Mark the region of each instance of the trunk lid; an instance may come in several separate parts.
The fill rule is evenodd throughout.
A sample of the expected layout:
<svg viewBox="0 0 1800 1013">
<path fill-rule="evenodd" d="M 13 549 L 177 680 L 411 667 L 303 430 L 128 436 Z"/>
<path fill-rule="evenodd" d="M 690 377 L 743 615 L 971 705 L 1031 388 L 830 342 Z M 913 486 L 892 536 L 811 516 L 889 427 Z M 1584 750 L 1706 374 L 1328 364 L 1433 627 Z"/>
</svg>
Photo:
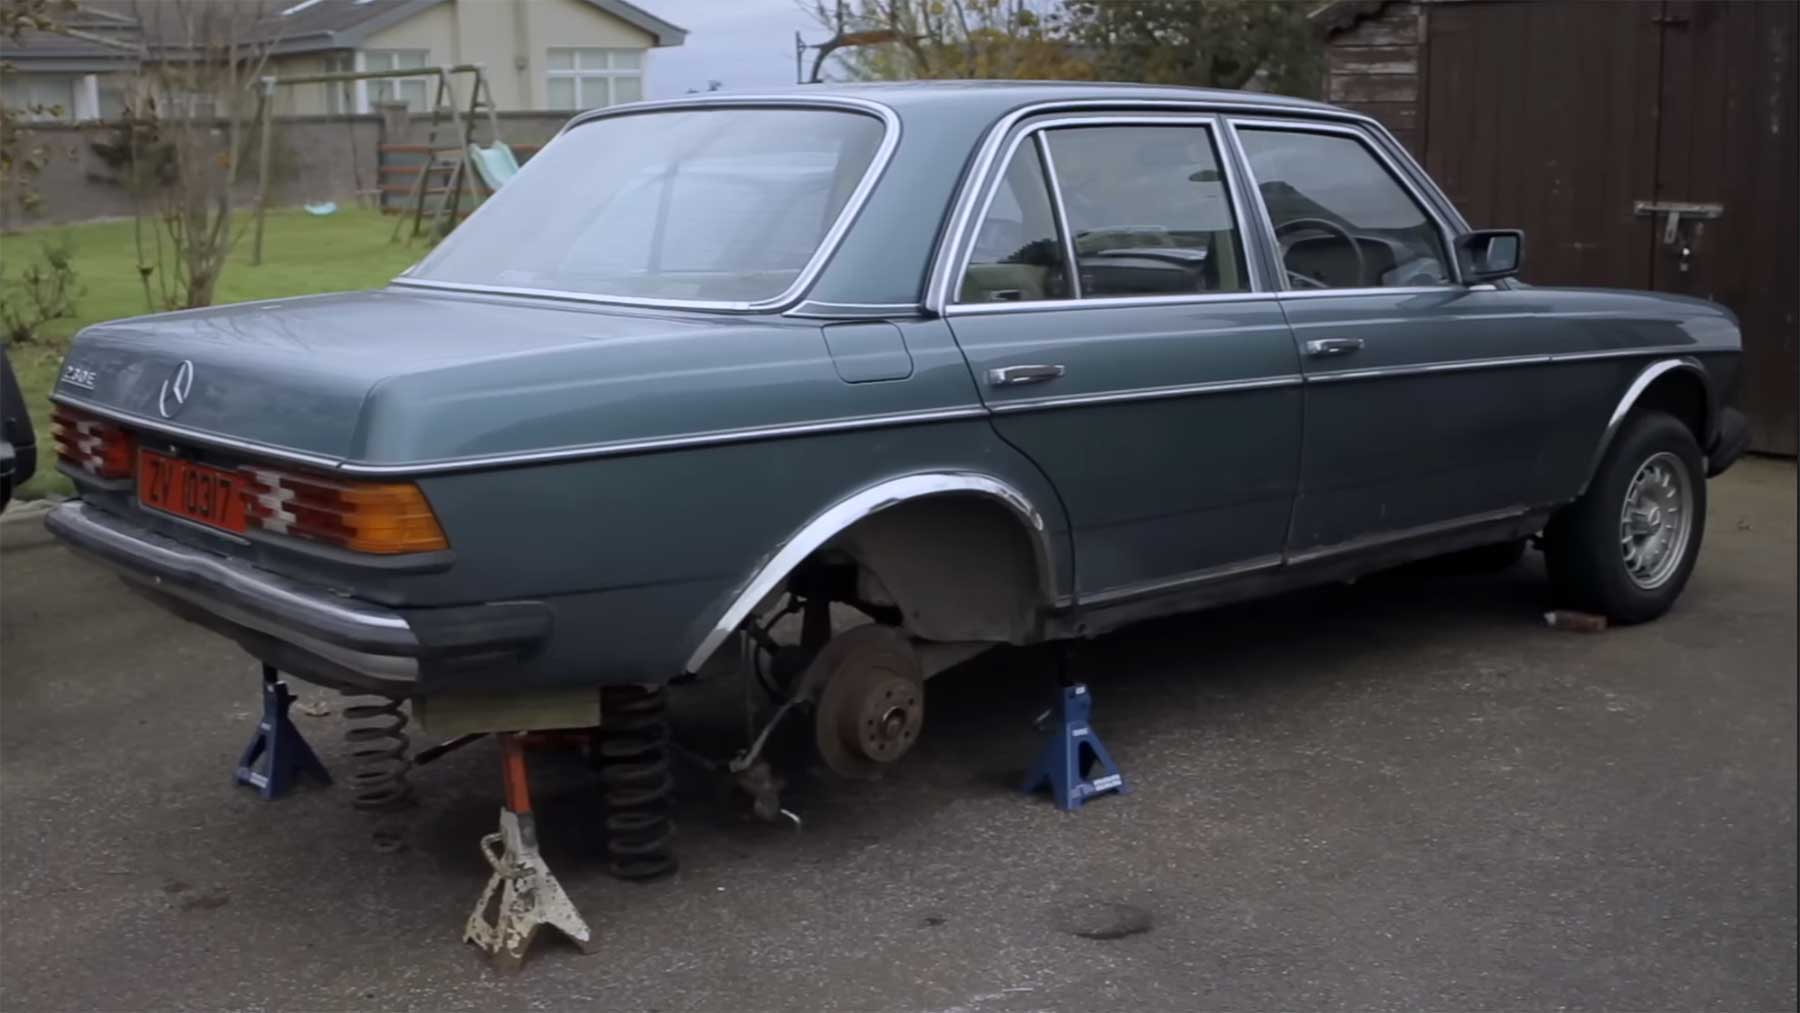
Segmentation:
<svg viewBox="0 0 1800 1013">
<path fill-rule="evenodd" d="M 124 319 L 89 327 L 73 341 L 55 393 L 142 419 L 149 427 L 192 431 L 335 460 L 362 457 L 367 448 L 366 405 L 385 380 L 441 371 L 481 370 L 482 364 L 595 344 L 621 348 L 708 328 L 708 320 L 592 307 L 563 307 L 538 301 L 480 298 L 393 289 L 274 300 Z"/>
</svg>

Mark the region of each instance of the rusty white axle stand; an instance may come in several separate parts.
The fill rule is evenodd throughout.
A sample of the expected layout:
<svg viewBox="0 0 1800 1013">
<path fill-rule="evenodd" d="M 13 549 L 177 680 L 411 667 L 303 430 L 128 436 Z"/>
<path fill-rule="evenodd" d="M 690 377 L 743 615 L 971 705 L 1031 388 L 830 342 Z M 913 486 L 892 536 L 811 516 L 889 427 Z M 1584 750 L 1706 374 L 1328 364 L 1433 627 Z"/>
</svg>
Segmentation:
<svg viewBox="0 0 1800 1013">
<path fill-rule="evenodd" d="M 496 735 L 500 745 L 506 798 L 500 813 L 498 832 L 484 836 L 480 842 L 482 853 L 494 870 L 466 926 L 465 941 L 475 944 L 503 971 L 518 971 L 537 931 L 545 924 L 561 931 L 585 953 L 592 952 L 594 945 L 591 931 L 539 853 L 530 802 L 523 745 L 519 734 Z"/>
</svg>

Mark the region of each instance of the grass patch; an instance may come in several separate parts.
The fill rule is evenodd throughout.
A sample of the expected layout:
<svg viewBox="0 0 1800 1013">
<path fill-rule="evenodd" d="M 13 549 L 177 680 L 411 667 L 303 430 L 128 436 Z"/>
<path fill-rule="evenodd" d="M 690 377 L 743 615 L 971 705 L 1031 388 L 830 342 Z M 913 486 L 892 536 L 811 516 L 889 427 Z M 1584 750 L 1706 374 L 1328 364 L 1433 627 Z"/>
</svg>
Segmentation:
<svg viewBox="0 0 1800 1013">
<path fill-rule="evenodd" d="M 262 265 L 249 266 L 250 235 L 238 245 L 216 288 L 215 304 L 380 287 L 425 253 L 424 245 L 389 241 L 394 220 L 371 210 L 349 210 L 318 218 L 295 209 L 268 213 Z M 74 244 L 74 262 L 83 294 L 76 299 L 77 317 L 47 324 L 47 337 L 37 343 L 7 349 L 29 407 L 40 448 L 37 475 L 15 493 L 21 499 L 73 491 L 68 480 L 55 471 L 48 430 L 49 395 L 70 336 L 89 324 L 149 312 L 140 283 L 131 220 L 44 228 L 1 235 L 7 260 L 20 266 L 36 257 L 39 241 L 66 236 Z"/>
</svg>

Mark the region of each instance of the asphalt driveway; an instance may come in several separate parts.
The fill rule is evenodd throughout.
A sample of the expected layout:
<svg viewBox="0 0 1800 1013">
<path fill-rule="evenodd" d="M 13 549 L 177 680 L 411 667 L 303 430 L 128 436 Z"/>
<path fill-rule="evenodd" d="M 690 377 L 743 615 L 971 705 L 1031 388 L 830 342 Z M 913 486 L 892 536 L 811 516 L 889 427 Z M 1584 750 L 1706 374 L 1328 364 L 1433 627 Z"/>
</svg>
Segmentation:
<svg viewBox="0 0 1800 1013">
<path fill-rule="evenodd" d="M 547 856 L 600 935 L 595 956 L 542 940 L 523 976 L 497 978 L 458 939 L 486 873 L 475 840 L 492 827 L 500 790 L 491 743 L 479 743 L 415 773 L 423 803 L 405 819 L 406 849 L 382 854 L 340 787 L 264 804 L 229 779 L 258 707 L 254 668 L 234 647 L 165 617 L 22 522 L 0 525 L 0 1004 L 7 1010 L 199 1008 L 372 1009 L 940 1010 L 1282 1008 L 1402 1009 L 1551 1008 L 1774 1010 L 1795 1007 L 1796 503 L 1793 465 L 1752 459 L 1716 481 L 1703 559 L 1678 610 L 1657 624 L 1593 635 L 1546 630 L 1538 558 L 1500 576 L 1393 576 L 1135 628 L 1094 643 L 1083 655 L 1098 727 L 1134 790 L 1069 817 L 1011 788 L 1037 744 L 1030 724 L 1048 680 L 1041 651 L 994 654 L 933 682 L 925 739 L 897 772 L 875 785 L 798 784 L 803 833 L 751 824 L 695 770 L 683 774 L 679 875 L 649 886 L 609 880 L 595 851 L 586 775 L 569 759 L 533 761 Z M 727 751 L 731 686 L 683 699 L 678 734 L 700 751 Z M 337 696 L 307 689 L 302 698 L 329 711 L 296 719 L 335 771 L 346 769 Z M 1081 935 L 1119 916 L 1141 931 L 1106 940 Z"/>
</svg>

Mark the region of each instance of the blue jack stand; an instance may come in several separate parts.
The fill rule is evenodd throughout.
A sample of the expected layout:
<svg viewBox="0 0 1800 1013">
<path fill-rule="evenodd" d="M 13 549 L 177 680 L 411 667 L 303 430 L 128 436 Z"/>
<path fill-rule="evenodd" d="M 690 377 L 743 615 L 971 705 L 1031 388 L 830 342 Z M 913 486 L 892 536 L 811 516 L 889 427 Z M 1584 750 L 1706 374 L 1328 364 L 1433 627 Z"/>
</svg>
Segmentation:
<svg viewBox="0 0 1800 1013">
<path fill-rule="evenodd" d="M 1091 698 L 1084 684 L 1075 683 L 1061 687 L 1059 702 L 1060 714 L 1055 718 L 1056 730 L 1025 779 L 1022 790 L 1032 794 L 1048 785 L 1056 805 L 1065 811 L 1073 811 L 1089 798 L 1106 792 L 1129 793 L 1121 774 L 1090 725 Z"/>
<path fill-rule="evenodd" d="M 303 773 L 313 774 L 327 786 L 332 782 L 329 773 L 289 718 L 288 709 L 295 699 L 273 666 L 263 665 L 262 670 L 263 714 L 255 734 L 241 756 L 235 771 L 235 781 L 257 788 L 264 799 L 273 800 L 287 794 L 297 776 Z M 267 754 L 265 770 L 256 770 L 257 759 Z"/>
</svg>

